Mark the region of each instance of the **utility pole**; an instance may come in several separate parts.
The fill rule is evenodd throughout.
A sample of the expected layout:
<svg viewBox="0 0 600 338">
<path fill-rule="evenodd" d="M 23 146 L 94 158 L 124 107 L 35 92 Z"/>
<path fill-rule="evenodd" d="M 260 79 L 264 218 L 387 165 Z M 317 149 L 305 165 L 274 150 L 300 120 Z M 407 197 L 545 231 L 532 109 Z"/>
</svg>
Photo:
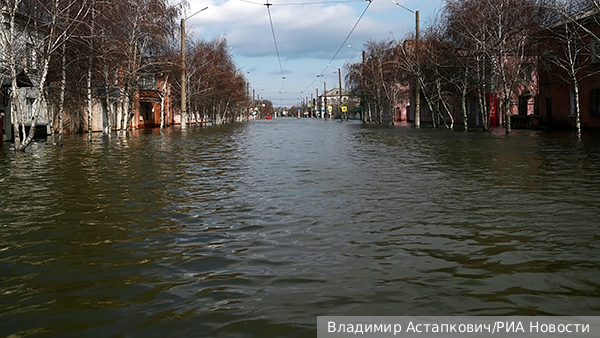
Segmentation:
<svg viewBox="0 0 600 338">
<path fill-rule="evenodd" d="M 247 107 L 246 112 L 247 116 L 246 114 L 247 119 L 245 120 L 249 121 L 249 119 L 250 113 L 249 113 L 251 105 L 252 105 L 252 102 L 250 102 L 250 107 Z M 249 93 L 250 89 L 250 84 L 248 81 L 247 86 L 247 95 L 248 99 L 250 97 Z"/>
<path fill-rule="evenodd" d="M 326 86 L 326 82 L 324 82 L 324 92 L 323 97 L 324 95 L 324 107 L 325 113 L 323 114 L 328 116 L 328 112 L 327 99 L 326 92 L 327 94 Z M 326 118 L 325 115 L 324 118 Z"/>
<path fill-rule="evenodd" d="M 187 117 L 186 108 L 186 73 L 185 68 L 186 70 L 185 53 L 185 20 L 183 17 L 181 20 L 181 61 L 182 65 L 181 82 L 181 128 L 184 129 L 186 128 Z"/>
<path fill-rule="evenodd" d="M 310 117 L 310 103 L 308 97 L 309 96 L 306 96 L 305 101 L 306 108 L 309 119 Z"/>
<path fill-rule="evenodd" d="M 341 73 L 341 69 L 339 68 L 338 67 L 339 85 L 339 105 L 341 117 L 341 121 L 347 121 L 347 118 L 346 113 L 342 112 L 342 88 Z"/>
<path fill-rule="evenodd" d="M 361 93 L 363 92 L 364 88 L 363 89 L 364 77 L 363 79 L 364 73 L 366 56 L 366 52 L 364 49 L 362 52 L 362 63 L 360 77 L 361 77 L 360 82 Z M 361 103 L 360 105 L 362 109 L 361 114 L 361 119 L 363 123 L 366 123 L 366 108 L 368 108 L 363 105 L 362 99 L 361 98 Z M 364 99 L 364 94 L 363 97 Z"/>
<path fill-rule="evenodd" d="M 319 114 L 320 112 L 321 114 L 321 110 L 319 109 L 320 105 L 320 102 L 318 92 L 318 88 L 316 88 L 316 94 L 315 98 L 316 96 L 315 104 L 316 102 L 315 108 Z"/>
<path fill-rule="evenodd" d="M 419 80 L 420 74 L 420 52 L 419 54 L 420 46 L 420 15 L 419 11 L 415 11 L 416 27 L 416 36 L 415 41 L 416 45 L 415 48 L 417 68 L 417 73 L 415 89 L 415 127 L 418 128 L 420 127 L 420 78 Z"/>
<path fill-rule="evenodd" d="M 397 2 L 392 0 L 393 3 L 400 7 L 401 7 L 415 15 L 415 24 L 416 28 L 415 43 L 415 59 L 416 65 L 415 88 L 415 127 L 418 128 L 420 127 L 420 91 L 421 93 L 420 84 L 420 52 L 419 54 L 420 46 L 420 11 L 414 11 Z"/>
</svg>

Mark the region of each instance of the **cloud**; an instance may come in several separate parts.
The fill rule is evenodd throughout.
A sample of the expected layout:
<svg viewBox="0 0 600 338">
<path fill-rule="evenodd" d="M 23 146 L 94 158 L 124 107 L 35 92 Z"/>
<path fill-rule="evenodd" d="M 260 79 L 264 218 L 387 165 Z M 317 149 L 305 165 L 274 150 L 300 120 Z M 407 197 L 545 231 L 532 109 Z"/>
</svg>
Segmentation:
<svg viewBox="0 0 600 338">
<path fill-rule="evenodd" d="M 360 3 L 329 5 L 280 6 L 276 4 L 270 7 L 273 31 L 266 6 L 248 3 L 238 0 L 231 0 L 218 4 L 209 5 L 209 10 L 200 18 L 195 17 L 189 21 L 199 26 L 210 26 L 200 30 L 204 33 L 226 34 L 229 45 L 234 47 L 236 52 L 241 55 L 251 57 L 260 57 L 270 55 L 275 55 L 277 51 L 273 36 L 274 31 L 280 55 L 285 59 L 295 59 L 309 57 L 325 58 L 333 56 L 349 33 L 368 4 L 368 2 Z M 367 40 L 369 36 L 387 34 L 389 28 L 367 16 L 359 24 L 353 33 L 353 38 L 360 37 Z M 193 11 L 196 6 L 191 6 Z"/>
<path fill-rule="evenodd" d="M 187 31 L 207 40 L 225 35 L 235 60 L 240 67 L 245 66 L 247 76 L 252 88 L 260 88 L 261 97 L 302 97 L 304 92 L 314 92 L 316 88 L 323 89 L 324 83 L 315 80 L 317 74 L 325 73 L 320 81 L 326 81 L 328 89 L 338 85 L 337 72 L 327 66 L 330 62 L 334 67 L 341 68 L 347 60 L 360 58 L 360 52 L 347 47 L 348 43 L 358 50 L 363 49 L 363 44 L 370 39 L 377 40 L 385 39 L 391 36 L 401 38 L 415 27 L 414 14 L 395 5 L 389 0 L 375 0 L 370 4 L 366 1 L 335 4 L 301 5 L 288 6 L 283 4 L 316 1 L 320 0 L 267 0 L 274 5 L 269 8 L 285 79 L 283 81 L 268 12 L 263 0 L 248 0 L 256 3 L 250 3 L 240 0 L 215 1 L 190 0 L 190 14 L 208 6 L 207 10 L 196 15 L 186 22 Z M 434 7 L 439 5 L 442 0 L 395 0 L 411 8 L 421 6 L 421 18 L 430 16 Z M 344 42 L 368 5 L 367 11 L 354 30 L 348 40 Z M 283 105 L 290 105 L 296 102 L 288 99 L 277 103 Z M 331 61 L 336 54 L 335 60 Z"/>
</svg>

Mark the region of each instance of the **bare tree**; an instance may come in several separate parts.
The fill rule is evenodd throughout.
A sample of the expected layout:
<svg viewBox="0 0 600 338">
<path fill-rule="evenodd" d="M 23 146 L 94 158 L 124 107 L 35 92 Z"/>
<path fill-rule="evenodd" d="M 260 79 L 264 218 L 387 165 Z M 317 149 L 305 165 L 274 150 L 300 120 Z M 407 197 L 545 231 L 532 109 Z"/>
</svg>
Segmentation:
<svg viewBox="0 0 600 338">
<path fill-rule="evenodd" d="M 235 115 L 230 112 L 238 106 L 243 105 L 249 100 L 246 88 L 246 79 L 238 71 L 227 46 L 227 40 L 222 37 L 207 41 L 201 41 L 191 44 L 190 52 L 185 55 L 189 58 L 186 63 L 192 71 L 188 73 L 188 84 L 190 92 L 190 110 L 197 121 L 201 123 L 204 119 L 204 115 L 208 115 L 210 120 L 217 124 L 227 121 L 235 121 Z"/>
<path fill-rule="evenodd" d="M 437 40 L 439 40 L 438 46 L 439 50 L 449 69 L 446 80 L 450 86 L 453 86 L 457 96 L 460 98 L 460 109 L 462 114 L 463 126 L 463 131 L 468 131 L 467 97 L 471 92 L 477 88 L 477 80 L 485 80 L 485 77 L 473 77 L 478 73 L 474 71 L 477 64 L 475 61 L 480 52 L 461 32 L 466 23 L 461 20 L 453 3 L 448 3 L 441 14 L 437 19 L 438 29 Z M 481 102 L 485 102 L 484 92 L 480 92 L 479 98 Z M 488 128 L 489 124 L 484 124 L 484 129 Z M 480 86 L 485 88 L 485 82 Z"/>
<path fill-rule="evenodd" d="M 51 1 L 31 0 L 27 1 L 19 0 L 12 0 L 5 3 L 4 19 L 8 25 L 8 29 L 2 29 L 0 40 L 3 48 L 2 58 L 9 70 L 9 77 L 11 81 L 11 119 L 13 127 L 15 150 L 19 152 L 24 151 L 33 140 L 38 119 L 45 108 L 45 96 L 46 84 L 51 60 L 54 53 L 61 45 L 71 31 L 72 20 L 62 20 L 77 2 L 73 0 L 55 0 Z M 23 103 L 26 91 L 19 90 L 18 84 L 20 74 L 30 74 L 35 88 L 35 97 L 26 112 Z M 19 65 L 28 63 L 21 60 L 22 56 L 29 57 L 28 69 L 21 69 Z M 26 131 L 26 125 L 29 125 L 29 132 Z"/>
<path fill-rule="evenodd" d="M 470 77 L 476 90 L 480 113 L 482 129 L 488 131 L 490 126 L 490 108 L 494 104 L 489 102 L 486 94 L 491 92 L 494 88 L 491 63 L 492 54 L 491 50 L 493 42 L 492 37 L 488 28 L 489 23 L 488 17 L 480 12 L 487 10 L 485 1 L 465 0 L 447 0 L 442 13 L 445 27 L 448 35 L 453 45 L 462 50 L 464 55 L 463 64 L 465 64 Z M 465 103 L 462 110 L 466 110 Z"/>
<path fill-rule="evenodd" d="M 344 65 L 346 77 L 345 76 L 346 88 L 356 96 L 360 96 L 363 103 L 368 107 L 369 113 L 369 121 L 371 121 L 371 107 L 374 106 L 377 115 L 376 119 L 378 123 L 382 123 L 385 118 L 385 112 L 389 111 L 388 119 L 392 124 L 394 120 L 394 105 L 401 94 L 401 89 L 399 85 L 399 81 L 401 77 L 402 70 L 399 66 L 399 59 L 403 56 L 394 39 L 385 39 L 380 41 L 370 40 L 364 44 L 363 60 L 360 62 L 348 62 Z"/>
<path fill-rule="evenodd" d="M 543 8 L 549 10 L 548 16 L 549 20 L 541 37 L 543 44 L 541 49 L 545 52 L 542 58 L 544 62 L 543 67 L 571 85 L 573 102 L 571 108 L 575 118 L 576 135 L 581 138 L 581 101 L 580 82 L 587 77 L 598 74 L 598 71 L 586 66 L 590 64 L 595 55 L 595 49 L 589 46 L 597 45 L 588 41 L 599 41 L 595 33 L 588 28 L 588 24 L 597 20 L 593 12 L 598 12 L 597 1 L 592 4 L 586 0 L 577 0 L 566 2 L 555 0 L 548 0 L 543 3 Z"/>
</svg>

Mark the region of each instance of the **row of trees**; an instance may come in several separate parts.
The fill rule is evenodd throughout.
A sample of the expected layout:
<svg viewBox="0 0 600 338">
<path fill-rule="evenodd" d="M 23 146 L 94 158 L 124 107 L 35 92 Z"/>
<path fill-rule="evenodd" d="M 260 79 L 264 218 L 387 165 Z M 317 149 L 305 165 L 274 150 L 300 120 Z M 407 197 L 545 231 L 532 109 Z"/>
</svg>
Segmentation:
<svg viewBox="0 0 600 338">
<path fill-rule="evenodd" d="M 413 34 L 409 34 L 402 43 L 391 39 L 380 41 L 367 41 L 362 62 L 349 62 L 345 65 L 347 86 L 355 95 L 360 96 L 368 110 L 374 109 L 380 117 L 381 112 L 390 108 L 401 98 L 414 95 L 410 90 L 419 85 L 424 99 L 431 113 L 434 126 L 453 127 L 455 116 L 452 109 L 458 101 L 465 131 L 467 127 L 467 96 L 476 93 L 481 115 L 480 119 L 483 130 L 489 130 L 492 101 L 499 100 L 507 133 L 511 131 L 511 107 L 515 92 L 521 91 L 531 80 L 532 70 L 538 67 L 559 66 L 568 73 L 567 81 L 572 84 L 578 98 L 577 81 L 583 76 L 581 55 L 594 58 L 599 50 L 587 40 L 600 41 L 585 22 L 578 20 L 576 16 L 596 11 L 591 17 L 597 21 L 599 5 L 595 0 L 446 0 L 442 11 L 424 31 L 422 41 L 417 47 Z M 561 48 L 555 48 L 558 38 Z M 499 95 L 486 95 L 493 92 Z"/>
<path fill-rule="evenodd" d="M 248 82 L 241 71 L 237 69 L 228 50 L 226 39 L 224 37 L 214 39 L 210 41 L 203 41 L 193 42 L 190 49 L 190 58 L 186 63 L 189 69 L 187 76 L 188 87 L 192 94 L 188 102 L 193 120 L 198 122 L 208 119 L 218 124 L 224 121 L 235 121 L 238 117 L 247 118 L 251 103 L 250 99 Z"/>
<path fill-rule="evenodd" d="M 189 6 L 185 1 L 174 3 L 168 0 L 3 0 L 4 29 L 0 30 L 2 48 L 0 62 L 8 70 L 4 75 L 11 81 L 10 99 L 16 151 L 23 151 L 33 139 L 38 118 L 47 112 L 53 113 L 47 118 L 54 127 L 55 121 L 60 142 L 65 131 L 82 132 L 86 127 L 91 139 L 93 104 L 99 101 L 105 104 L 108 124 L 104 131 L 125 130 L 128 135 L 140 87 L 140 80 L 149 75 L 159 75 L 175 84 L 171 93 L 175 106 L 179 105 L 181 66 L 179 19 Z M 196 116 L 201 111 L 212 116 L 217 120 L 223 120 L 225 111 L 247 106 L 249 101 L 246 88 L 247 80 L 236 70 L 224 38 L 211 41 L 189 42 L 192 46 L 191 53 L 186 54 L 190 103 Z M 17 79 L 21 73 L 27 74 L 35 84 L 38 95 L 33 104 L 31 117 L 26 114 Z M 116 125 L 112 126 L 115 106 L 121 109 Z M 25 125 L 32 126 L 26 134 Z M 47 102 L 49 107 L 43 106 L 41 102 Z"/>
</svg>

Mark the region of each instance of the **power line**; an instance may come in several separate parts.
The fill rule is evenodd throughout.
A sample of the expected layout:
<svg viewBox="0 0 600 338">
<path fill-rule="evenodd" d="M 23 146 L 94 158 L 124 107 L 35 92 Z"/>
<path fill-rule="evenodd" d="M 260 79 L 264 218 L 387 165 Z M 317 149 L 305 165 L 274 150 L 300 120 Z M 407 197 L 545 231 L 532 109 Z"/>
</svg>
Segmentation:
<svg viewBox="0 0 600 338">
<path fill-rule="evenodd" d="M 325 67 L 321 73 L 317 75 L 317 78 L 323 75 L 329 66 L 335 59 L 350 37 L 362 19 L 370 6 L 372 4 L 372 0 L 367 0 L 369 3 L 355 24 L 352 29 L 338 49 L 335 54 Z M 310 89 L 317 80 L 316 78 L 303 92 L 305 92 L 309 89 Z M 341 88 L 341 83 L 340 86 Z"/>
<path fill-rule="evenodd" d="M 310 5 L 331 4 L 337 4 L 354 3 L 363 2 L 366 0 L 342 1 L 327 1 L 311 2 L 297 3 L 275 4 L 268 3 L 266 4 L 256 2 L 245 0 L 240 0 L 240 1 L 257 5 L 280 6 L 291 6 Z"/>
<path fill-rule="evenodd" d="M 282 4 L 278 4 L 278 6 L 287 6 L 306 5 L 311 5 L 330 4 L 337 4 L 354 3 L 363 2 L 366 0 L 357 0 L 355 1 L 333 1 L 317 2 L 297 3 Z"/>
<path fill-rule="evenodd" d="M 337 4 L 352 3 L 368 1 L 369 3 L 347 36 L 325 68 L 317 77 L 317 78 L 323 75 L 329 65 L 333 62 L 352 34 L 366 13 L 373 0 L 361 0 L 339 1 L 325 1 L 309 2 L 299 3 L 277 4 L 267 3 L 263 4 L 256 2 L 245 0 L 240 0 L 240 1 L 257 5 L 263 5 L 267 7 L 271 28 L 275 46 L 281 73 L 282 80 L 282 84 L 279 92 L 281 93 L 283 89 L 285 78 L 280 56 L 270 9 L 271 6 L 293 6 L 308 5 L 331 4 Z M 303 91 L 304 92 L 308 91 L 316 81 L 316 79 Z"/>
<path fill-rule="evenodd" d="M 283 87 L 283 82 L 285 79 L 279 51 L 275 33 L 271 14 L 270 9 L 271 4 L 267 2 L 265 5 L 267 7 L 270 23 L 271 28 L 273 36 L 275 47 L 280 67 L 281 74 L 282 78 L 282 85 L 280 90 L 280 92 Z"/>
</svg>

